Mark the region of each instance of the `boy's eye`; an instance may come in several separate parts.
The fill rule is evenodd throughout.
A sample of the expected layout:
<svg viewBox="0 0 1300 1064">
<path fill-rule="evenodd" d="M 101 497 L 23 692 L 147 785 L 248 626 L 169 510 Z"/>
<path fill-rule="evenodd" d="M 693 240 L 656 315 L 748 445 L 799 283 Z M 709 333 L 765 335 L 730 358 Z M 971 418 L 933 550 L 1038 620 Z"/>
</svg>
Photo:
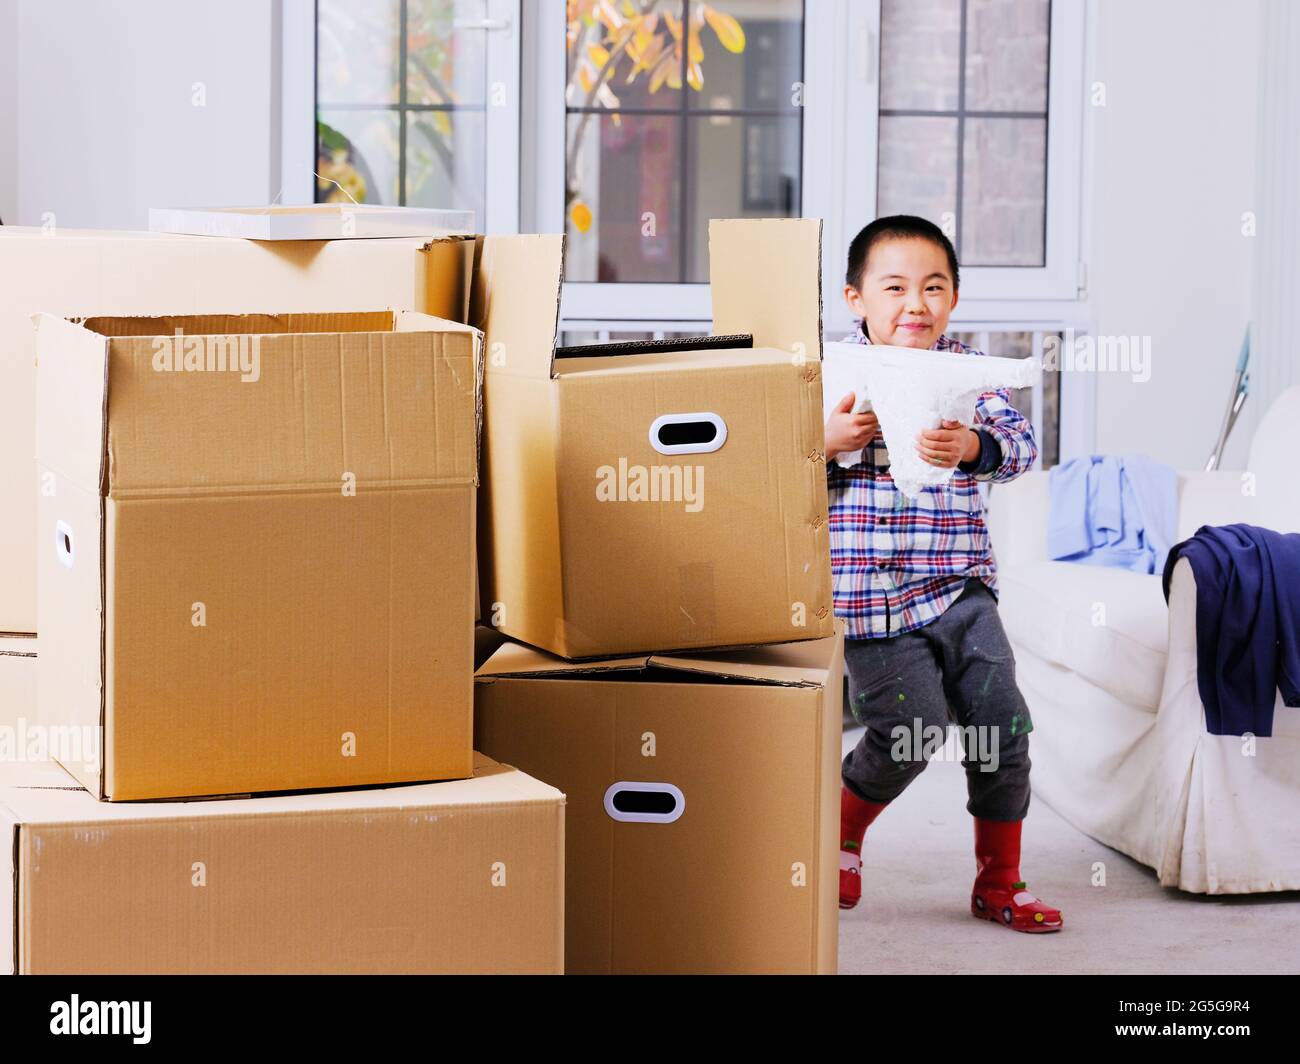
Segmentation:
<svg viewBox="0 0 1300 1064">
<path fill-rule="evenodd" d="M 886 291 L 894 292 L 895 291 L 901 292 L 903 290 L 901 285 L 892 285 L 887 288 Z"/>
</svg>

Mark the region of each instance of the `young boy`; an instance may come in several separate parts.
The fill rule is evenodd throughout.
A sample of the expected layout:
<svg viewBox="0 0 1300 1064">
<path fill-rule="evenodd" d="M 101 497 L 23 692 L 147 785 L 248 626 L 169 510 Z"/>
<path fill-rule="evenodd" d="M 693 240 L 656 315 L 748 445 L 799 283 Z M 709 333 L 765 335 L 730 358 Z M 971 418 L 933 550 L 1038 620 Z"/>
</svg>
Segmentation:
<svg viewBox="0 0 1300 1064">
<path fill-rule="evenodd" d="M 920 435 L 913 445 L 926 461 L 957 470 L 951 481 L 908 501 L 892 483 L 888 455 L 875 414 L 854 414 L 855 396 L 845 395 L 825 425 L 835 609 L 847 622 L 846 662 L 853 713 L 867 731 L 842 765 L 840 907 L 853 908 L 860 901 L 860 854 L 866 827 L 924 768 L 935 744 L 922 741 L 948 726 L 950 713 L 968 737 L 964 753 L 977 868 L 971 913 L 1023 932 L 1056 931 L 1062 927 L 1061 913 L 1029 893 L 1019 871 L 1021 825 L 1030 801 L 1028 737 L 1033 722 L 1015 680 L 1013 654 L 996 610 L 996 572 L 977 482 L 1012 480 L 1029 469 L 1038 455 L 1032 428 L 1001 390 L 980 396 L 972 427 L 949 421 Z M 855 342 L 982 355 L 943 334 L 958 299 L 959 269 L 953 245 L 937 226 L 918 217 L 894 216 L 875 220 L 856 237 L 850 249 L 845 299 L 861 321 Z M 846 469 L 832 460 L 837 454 L 866 447 L 861 462 Z"/>
</svg>

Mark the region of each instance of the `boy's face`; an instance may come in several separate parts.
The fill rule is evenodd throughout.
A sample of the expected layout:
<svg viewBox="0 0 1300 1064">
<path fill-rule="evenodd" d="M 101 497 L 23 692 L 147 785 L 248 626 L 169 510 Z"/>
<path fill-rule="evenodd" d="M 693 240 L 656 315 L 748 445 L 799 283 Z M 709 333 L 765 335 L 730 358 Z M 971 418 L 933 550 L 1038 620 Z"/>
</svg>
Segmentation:
<svg viewBox="0 0 1300 1064">
<path fill-rule="evenodd" d="M 942 336 L 958 299 L 945 250 L 928 240 L 912 238 L 880 241 L 872 250 L 865 265 L 860 290 L 846 285 L 845 298 L 852 311 L 867 322 L 870 338 L 874 343 L 921 349 L 930 349 Z"/>
</svg>

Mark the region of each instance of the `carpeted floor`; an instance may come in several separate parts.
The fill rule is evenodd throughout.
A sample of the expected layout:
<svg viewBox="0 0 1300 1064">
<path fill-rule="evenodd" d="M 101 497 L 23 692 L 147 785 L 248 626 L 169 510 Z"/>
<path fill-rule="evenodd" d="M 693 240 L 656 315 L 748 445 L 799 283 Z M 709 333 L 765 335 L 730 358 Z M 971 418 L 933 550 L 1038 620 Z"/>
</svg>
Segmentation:
<svg viewBox="0 0 1300 1064">
<path fill-rule="evenodd" d="M 1055 934 L 1021 934 L 969 915 L 969 893 L 974 876 L 971 821 L 966 809 L 965 777 L 959 761 L 936 759 L 869 829 L 863 856 L 863 900 L 857 909 L 841 913 L 839 967 L 841 973 L 913 974 L 1289 973 L 1300 972 L 1300 893 L 1211 897 L 1185 894 L 1160 887 L 1149 869 L 1078 832 L 1035 797 L 1025 824 L 1021 871 L 1031 891 L 1063 912 L 1064 928 Z M 860 727 L 845 732 L 845 752 L 857 742 Z M 1093 885 L 1098 863 L 1104 868 L 1104 886 Z"/>
</svg>

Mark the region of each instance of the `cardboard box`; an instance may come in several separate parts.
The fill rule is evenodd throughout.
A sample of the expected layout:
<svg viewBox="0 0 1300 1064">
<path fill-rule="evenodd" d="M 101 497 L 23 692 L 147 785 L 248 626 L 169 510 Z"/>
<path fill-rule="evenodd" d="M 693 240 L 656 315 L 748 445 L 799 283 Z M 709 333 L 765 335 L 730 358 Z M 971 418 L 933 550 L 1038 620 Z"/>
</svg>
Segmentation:
<svg viewBox="0 0 1300 1064">
<path fill-rule="evenodd" d="M 521 772 L 479 756 L 470 780 L 383 789 L 187 803 L 99 804 L 55 764 L 0 766 L 0 971 L 24 973 L 558 973 L 563 968 L 563 794 Z"/>
<path fill-rule="evenodd" d="M 487 348 L 484 501 L 480 553 L 482 608 L 504 634 L 570 658 L 595 658 L 634 652 L 756 644 L 829 636 L 833 628 L 821 387 L 820 221 L 715 221 L 710 228 L 714 332 L 753 336 L 753 348 L 581 358 L 555 358 L 564 243 L 560 236 L 491 236 L 481 240 L 470 317 L 484 332 Z"/>
<path fill-rule="evenodd" d="M 103 726 L 101 764 L 60 760 L 95 795 L 126 800 L 369 785 L 464 777 L 471 773 L 473 562 L 482 347 L 474 329 L 422 315 L 382 313 L 88 319 L 80 325 L 43 315 L 38 325 L 39 572 L 39 718 L 43 725 Z"/>
<path fill-rule="evenodd" d="M 34 715 L 36 696 L 37 641 L 35 637 L 0 637 L 0 728 L 19 729 L 20 720 L 32 720 Z M 0 739 L 0 756 L 3 752 L 4 744 Z"/>
<path fill-rule="evenodd" d="M 478 747 L 565 791 L 567 798 L 566 855 L 566 970 L 571 973 L 835 973 L 837 956 L 842 637 L 712 655 L 661 655 L 576 664 L 510 642 L 477 673 L 475 734 Z"/>
<path fill-rule="evenodd" d="M 34 459 L 35 335 L 31 316 L 41 311 L 63 316 L 346 311 L 415 310 L 460 322 L 467 321 L 469 279 L 459 246 L 420 238 L 261 243 L 238 239 L 0 226 L 0 515 L 0 632 L 30 633 L 36 630 L 35 576 L 37 479 Z M 459 252 L 453 262 L 445 257 L 451 246 Z"/>
</svg>

